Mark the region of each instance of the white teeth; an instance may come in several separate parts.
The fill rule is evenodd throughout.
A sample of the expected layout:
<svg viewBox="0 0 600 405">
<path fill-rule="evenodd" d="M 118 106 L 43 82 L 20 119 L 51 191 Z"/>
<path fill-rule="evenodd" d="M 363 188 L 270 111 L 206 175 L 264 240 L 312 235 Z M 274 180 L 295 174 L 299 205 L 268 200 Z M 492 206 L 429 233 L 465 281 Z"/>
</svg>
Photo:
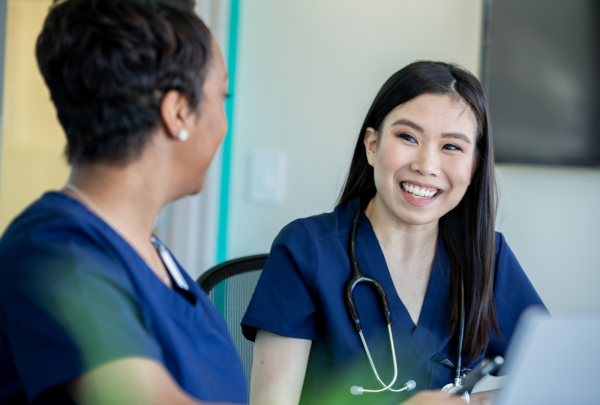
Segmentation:
<svg viewBox="0 0 600 405">
<path fill-rule="evenodd" d="M 438 190 L 431 190 L 423 188 L 419 188 L 418 186 L 414 186 L 406 183 L 402 183 L 402 188 L 407 192 L 418 198 L 431 198 L 436 195 Z"/>
</svg>

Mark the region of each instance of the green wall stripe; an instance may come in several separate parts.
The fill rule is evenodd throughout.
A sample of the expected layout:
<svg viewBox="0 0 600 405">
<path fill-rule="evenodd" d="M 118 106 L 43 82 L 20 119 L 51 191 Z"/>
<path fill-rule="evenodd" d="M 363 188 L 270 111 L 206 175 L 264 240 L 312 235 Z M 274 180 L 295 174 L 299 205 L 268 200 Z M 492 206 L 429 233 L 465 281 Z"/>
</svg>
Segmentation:
<svg viewBox="0 0 600 405">
<path fill-rule="evenodd" d="M 228 50 L 229 91 L 231 95 L 227 100 L 225 108 L 229 123 L 229 130 L 223 143 L 222 160 L 221 181 L 220 204 L 218 228 L 217 253 L 217 263 L 221 263 L 227 260 L 227 239 L 229 204 L 230 178 L 231 172 L 231 158 L 233 138 L 233 119 L 235 92 L 236 66 L 238 35 L 239 7 L 239 0 L 231 0 L 230 15 L 230 26 Z"/>
</svg>

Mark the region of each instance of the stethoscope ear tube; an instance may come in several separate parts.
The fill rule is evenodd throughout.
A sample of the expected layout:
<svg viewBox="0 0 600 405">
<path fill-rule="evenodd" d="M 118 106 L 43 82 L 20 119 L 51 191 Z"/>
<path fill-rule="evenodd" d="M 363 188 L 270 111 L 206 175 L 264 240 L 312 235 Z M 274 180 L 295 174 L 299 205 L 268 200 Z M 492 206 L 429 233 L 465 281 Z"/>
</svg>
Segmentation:
<svg viewBox="0 0 600 405">
<path fill-rule="evenodd" d="M 354 300 L 353 295 L 354 289 L 358 284 L 365 283 L 370 283 L 375 287 L 379 295 L 382 306 L 385 319 L 387 325 L 391 325 L 391 313 L 387 294 L 383 286 L 379 281 L 364 274 L 357 263 L 356 254 L 356 237 L 358 226 L 364 213 L 363 209 L 359 209 L 355 217 L 350 240 L 350 256 L 352 271 L 352 277 L 347 285 L 346 292 L 346 299 L 352 319 L 357 330 L 357 332 L 362 332 L 362 328 Z"/>
<path fill-rule="evenodd" d="M 357 278 L 353 278 L 347 286 L 346 293 L 346 297 L 351 316 L 354 322 L 357 332 L 362 332 L 362 328 L 353 297 L 354 288 L 359 284 L 364 283 L 369 283 L 374 285 L 379 295 L 382 306 L 385 319 L 387 325 L 391 325 L 391 313 L 386 292 L 382 285 L 376 280 L 363 275 Z M 357 264 L 358 272 L 360 270 Z"/>
<path fill-rule="evenodd" d="M 346 299 L 349 309 L 351 317 L 356 328 L 357 332 L 362 333 L 362 328 L 358 313 L 353 299 L 353 290 L 356 283 L 348 284 L 346 294 L 347 295 Z"/>
</svg>

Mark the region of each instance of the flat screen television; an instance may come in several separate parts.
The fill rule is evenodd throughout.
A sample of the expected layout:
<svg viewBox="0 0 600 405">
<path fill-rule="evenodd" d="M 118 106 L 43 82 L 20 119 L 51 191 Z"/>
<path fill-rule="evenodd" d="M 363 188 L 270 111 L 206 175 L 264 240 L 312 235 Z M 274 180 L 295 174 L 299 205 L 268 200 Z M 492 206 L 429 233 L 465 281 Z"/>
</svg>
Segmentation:
<svg viewBox="0 0 600 405">
<path fill-rule="evenodd" d="M 495 146 L 495 162 L 596 166 L 600 166 L 600 0 L 486 0 L 484 10 L 483 48 L 481 77 L 489 99 Z"/>
</svg>

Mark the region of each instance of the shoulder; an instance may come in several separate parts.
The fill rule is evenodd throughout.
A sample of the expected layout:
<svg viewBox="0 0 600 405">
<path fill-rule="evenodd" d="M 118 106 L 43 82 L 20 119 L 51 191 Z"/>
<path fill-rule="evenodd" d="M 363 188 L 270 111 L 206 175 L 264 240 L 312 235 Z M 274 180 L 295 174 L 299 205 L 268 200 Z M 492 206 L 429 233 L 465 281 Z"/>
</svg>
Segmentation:
<svg viewBox="0 0 600 405">
<path fill-rule="evenodd" d="M 118 270 L 121 266 L 110 246 L 110 235 L 99 220 L 95 221 L 89 216 L 93 215 L 77 202 L 57 193 L 49 193 L 34 203 L 15 219 L 0 240 L 0 261 L 5 264 L 0 270 L 0 283 L 15 289 L 19 282 L 32 284 L 59 283 L 69 277 L 76 277 L 80 280 L 93 276 L 123 278 L 123 272 Z"/>
<path fill-rule="evenodd" d="M 508 244 L 505 237 L 500 233 L 496 232 L 495 239 L 495 262 L 494 301 L 500 334 L 498 336 L 494 333 L 487 349 L 486 357 L 492 357 L 496 355 L 504 355 L 519 318 L 525 309 L 532 306 L 545 306 Z"/>
<path fill-rule="evenodd" d="M 499 252 L 501 252 L 505 247 L 505 251 L 507 247 L 510 251 L 510 249 L 507 244 L 506 240 L 504 236 L 501 232 L 495 232 L 495 239 L 494 237 L 495 243 L 495 255 L 498 256 Z"/>
<path fill-rule="evenodd" d="M 93 221 L 93 215 L 84 206 L 68 197 L 59 193 L 47 193 L 24 210 L 9 226 L 0 240 L 0 251 L 24 245 L 28 246 L 38 244 L 42 241 L 47 242 L 67 239 L 71 237 L 80 237 L 91 236 L 102 232 L 98 225 L 100 221 Z"/>
<path fill-rule="evenodd" d="M 508 244 L 503 234 L 499 232 L 495 232 L 495 248 L 494 261 L 496 272 L 496 278 L 507 275 L 503 273 L 522 273 L 524 276 L 524 272 L 511 248 Z"/>
<path fill-rule="evenodd" d="M 275 239 L 255 290 L 242 322 L 243 333 L 249 340 L 254 340 L 256 329 L 262 329 L 283 336 L 314 340 L 318 338 L 317 314 L 319 310 L 320 279 L 326 268 L 323 264 L 331 254 L 332 249 L 339 241 L 339 236 L 345 232 L 349 233 L 354 215 L 348 206 L 338 206 L 331 212 L 294 220 L 283 228 Z"/>
<path fill-rule="evenodd" d="M 524 272 L 512 250 L 508 244 L 503 234 L 499 232 L 495 232 L 495 251 L 494 255 L 495 275 L 496 283 L 501 283 L 507 280 L 507 279 L 516 275 L 521 275 L 525 276 Z"/>
<path fill-rule="evenodd" d="M 318 244 L 323 241 L 333 238 L 348 235 L 351 229 L 354 212 L 352 208 L 348 206 L 336 206 L 332 212 L 324 213 L 294 220 L 283 228 L 275 239 L 274 244 L 286 241 L 305 242 L 309 241 L 315 244 Z"/>
<path fill-rule="evenodd" d="M 341 234 L 350 232 L 353 215 L 350 207 L 344 206 L 338 206 L 331 212 L 294 220 L 283 228 L 273 242 L 269 256 L 265 264 L 261 280 L 274 279 L 280 279 L 284 282 L 288 283 L 295 279 L 305 284 L 313 294 L 318 290 L 320 269 L 323 253 L 331 247 L 329 241 L 337 242 Z"/>
<path fill-rule="evenodd" d="M 502 304 L 516 305 L 517 303 L 522 302 L 523 306 L 534 305 L 543 305 L 536 291 L 521 265 L 507 242 L 505 236 L 496 231 L 495 244 L 495 292 L 497 303 Z"/>
<path fill-rule="evenodd" d="M 279 256 L 282 249 L 289 255 L 293 257 L 298 261 L 305 262 L 309 267 L 313 269 L 317 267 L 319 251 L 328 244 L 332 240 L 336 241 L 341 237 L 350 233 L 352 222 L 354 215 L 350 207 L 338 206 L 331 212 L 294 220 L 283 228 L 274 240 L 271 250 L 270 256 L 271 260 Z"/>
</svg>

